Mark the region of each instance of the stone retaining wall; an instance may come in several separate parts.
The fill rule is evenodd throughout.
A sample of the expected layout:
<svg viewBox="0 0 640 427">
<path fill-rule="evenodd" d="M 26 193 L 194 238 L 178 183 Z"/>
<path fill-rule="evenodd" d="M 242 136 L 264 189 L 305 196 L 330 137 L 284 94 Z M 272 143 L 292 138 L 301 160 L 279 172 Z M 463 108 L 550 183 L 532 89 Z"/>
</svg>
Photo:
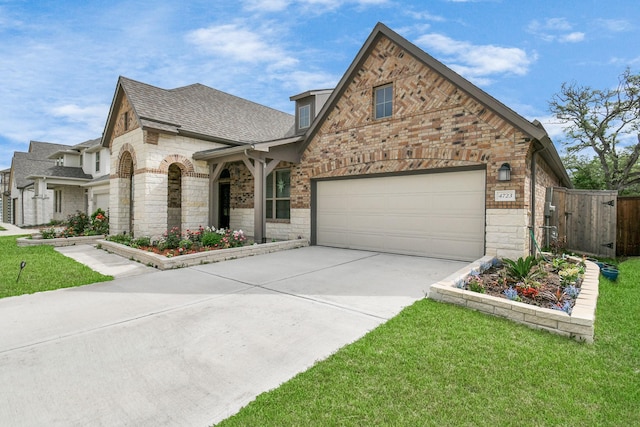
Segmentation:
<svg viewBox="0 0 640 427">
<path fill-rule="evenodd" d="M 94 236 L 82 236 L 63 238 L 44 239 L 40 238 L 31 238 L 25 237 L 17 239 L 17 245 L 23 247 L 27 246 L 48 245 L 57 247 L 68 246 L 79 244 L 94 244 L 100 240 L 104 239 L 105 235 L 96 235 Z"/>
<path fill-rule="evenodd" d="M 133 259 L 141 263 L 163 270 L 217 262 L 257 255 L 265 254 L 278 251 L 303 247 L 309 245 L 308 240 L 299 239 L 293 240 L 253 245 L 235 248 L 208 251 L 191 254 L 168 257 L 137 249 L 124 245 L 104 240 L 98 242 L 103 249 L 129 259 Z"/>
<path fill-rule="evenodd" d="M 580 291 L 571 315 L 559 310 L 548 309 L 506 299 L 457 288 L 455 284 L 458 280 L 466 278 L 472 270 L 480 271 L 480 266 L 484 263 L 493 262 L 494 256 L 485 256 L 430 287 L 428 298 L 464 306 L 496 316 L 502 317 L 540 329 L 590 343 L 594 341 L 594 326 L 598 289 L 599 267 L 594 263 L 586 260 L 586 269 Z M 577 258 L 571 258 L 576 262 L 582 261 Z"/>
</svg>

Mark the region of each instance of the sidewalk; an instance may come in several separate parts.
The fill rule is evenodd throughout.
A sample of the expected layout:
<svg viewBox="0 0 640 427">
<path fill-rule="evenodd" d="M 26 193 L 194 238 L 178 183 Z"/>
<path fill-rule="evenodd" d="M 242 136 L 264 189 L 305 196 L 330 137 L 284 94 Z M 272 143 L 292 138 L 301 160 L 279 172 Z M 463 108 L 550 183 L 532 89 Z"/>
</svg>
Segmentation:
<svg viewBox="0 0 640 427">
<path fill-rule="evenodd" d="M 64 255 L 75 260 L 80 263 L 86 265 L 93 270 L 105 275 L 113 276 L 115 278 L 119 278 L 159 271 L 158 270 L 103 250 L 97 249 L 93 245 L 85 244 L 72 245 L 74 246 L 57 247 L 55 250 Z M 0 237 L 5 236 L 27 235 L 39 232 L 39 229 L 23 229 L 14 225 L 5 223 L 0 223 L 5 230 L 0 230 Z"/>
<path fill-rule="evenodd" d="M 4 236 L 23 235 L 33 234 L 39 232 L 39 229 L 20 228 L 12 224 L 6 223 L 0 223 L 0 226 L 6 230 L 0 230 L 0 237 Z"/>
</svg>

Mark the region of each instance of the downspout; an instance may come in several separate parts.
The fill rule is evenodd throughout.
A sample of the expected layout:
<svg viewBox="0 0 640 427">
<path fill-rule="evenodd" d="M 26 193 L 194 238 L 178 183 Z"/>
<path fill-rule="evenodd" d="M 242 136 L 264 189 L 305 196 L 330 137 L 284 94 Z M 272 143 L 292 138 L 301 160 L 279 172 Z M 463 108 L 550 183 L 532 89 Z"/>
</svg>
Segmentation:
<svg viewBox="0 0 640 427">
<path fill-rule="evenodd" d="M 539 152 L 543 151 L 547 148 L 546 147 L 536 150 L 532 151 L 531 162 L 531 182 L 530 186 L 531 200 L 531 219 L 529 228 L 530 240 L 530 255 L 536 257 L 535 225 L 536 227 L 536 159 Z"/>
<path fill-rule="evenodd" d="M 24 188 L 23 188 L 19 191 L 21 191 L 20 199 L 21 203 L 21 219 L 20 226 L 24 226 Z"/>
</svg>

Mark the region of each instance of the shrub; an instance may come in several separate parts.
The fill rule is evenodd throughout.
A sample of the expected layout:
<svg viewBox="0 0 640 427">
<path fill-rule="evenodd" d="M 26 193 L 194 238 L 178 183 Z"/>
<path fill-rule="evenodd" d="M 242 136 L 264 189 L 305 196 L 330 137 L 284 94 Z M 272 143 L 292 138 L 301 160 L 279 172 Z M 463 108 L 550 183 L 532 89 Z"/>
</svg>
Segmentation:
<svg viewBox="0 0 640 427">
<path fill-rule="evenodd" d="M 102 209 L 98 208 L 91 216 L 91 223 L 90 227 L 92 234 L 99 234 L 108 235 L 109 231 L 109 222 L 108 217 Z"/>
<path fill-rule="evenodd" d="M 56 238 L 56 233 L 57 235 L 55 228 L 51 227 L 49 228 L 44 228 L 40 230 L 41 235 L 43 239 L 51 239 Z"/>
<path fill-rule="evenodd" d="M 142 247 L 146 247 L 151 245 L 151 241 L 149 237 L 143 237 L 136 238 L 132 240 L 131 239 L 130 245 L 131 247 L 136 248 Z"/>
<path fill-rule="evenodd" d="M 218 230 L 219 233 L 224 232 L 222 239 L 222 248 L 229 248 L 240 247 L 244 245 L 246 241 L 246 238 L 242 230 L 233 231 L 229 229 L 225 230 Z"/>
<path fill-rule="evenodd" d="M 533 268 L 539 263 L 536 257 L 530 255 L 525 258 L 520 257 L 517 261 L 506 258 L 502 260 L 508 276 L 514 281 L 522 281 L 527 278 L 533 278 L 541 273 L 537 271 L 533 272 Z"/>
<path fill-rule="evenodd" d="M 191 248 L 193 244 L 193 243 L 191 240 L 187 239 L 181 239 L 178 244 L 179 248 L 187 250 Z"/>
<path fill-rule="evenodd" d="M 65 237 L 78 236 L 83 235 L 86 229 L 88 229 L 90 225 L 90 218 L 83 212 L 77 211 L 74 215 L 70 215 L 67 220 L 67 225 L 66 230 L 63 231 Z"/>
<path fill-rule="evenodd" d="M 177 226 L 172 228 L 172 229 L 164 233 L 163 239 L 161 241 L 158 246 L 162 246 L 164 250 L 165 249 L 177 249 L 182 239 L 181 234 Z"/>
<path fill-rule="evenodd" d="M 212 231 L 205 231 L 203 235 L 201 237 L 201 242 L 202 246 L 211 247 L 216 247 L 220 242 L 222 238 L 222 235 L 216 232 Z"/>
<path fill-rule="evenodd" d="M 106 240 L 121 244 L 127 245 L 131 245 L 130 244 L 132 240 L 131 235 L 125 234 L 116 234 L 118 235 L 114 235 L 108 236 Z"/>
</svg>

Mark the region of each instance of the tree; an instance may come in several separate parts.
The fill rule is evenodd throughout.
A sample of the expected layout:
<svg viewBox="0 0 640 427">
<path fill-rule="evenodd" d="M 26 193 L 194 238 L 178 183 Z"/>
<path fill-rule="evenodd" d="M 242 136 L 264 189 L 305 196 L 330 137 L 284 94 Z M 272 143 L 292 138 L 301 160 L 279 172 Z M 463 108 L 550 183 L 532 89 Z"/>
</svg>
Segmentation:
<svg viewBox="0 0 640 427">
<path fill-rule="evenodd" d="M 634 75 L 628 68 L 619 78 L 618 86 L 614 89 L 599 90 L 585 86 L 563 83 L 560 93 L 554 95 L 550 103 L 550 110 L 559 120 L 568 125 L 564 132 L 569 139 L 564 142 L 568 156 L 584 154 L 585 150 L 592 149 L 601 168 L 605 189 L 620 191 L 640 184 L 640 169 L 638 165 L 640 154 L 640 75 Z M 590 176 L 589 180 L 598 181 L 598 176 Z M 591 163 L 586 160 L 583 165 Z"/>
</svg>

